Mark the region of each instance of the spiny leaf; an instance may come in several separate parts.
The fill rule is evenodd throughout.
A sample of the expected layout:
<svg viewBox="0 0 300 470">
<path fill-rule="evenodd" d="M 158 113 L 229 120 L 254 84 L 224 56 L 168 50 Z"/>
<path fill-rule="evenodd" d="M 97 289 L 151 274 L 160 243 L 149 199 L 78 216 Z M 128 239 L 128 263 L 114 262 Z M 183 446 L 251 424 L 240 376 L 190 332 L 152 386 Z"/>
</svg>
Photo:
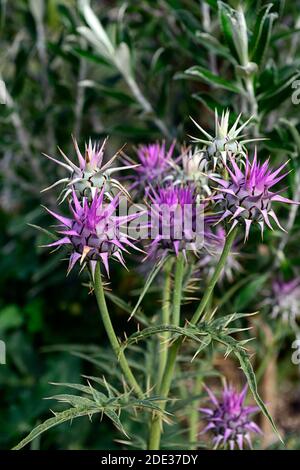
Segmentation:
<svg viewBox="0 0 300 470">
<path fill-rule="evenodd" d="M 88 398 L 75 395 L 63 394 L 58 394 L 46 398 L 46 399 L 50 400 L 56 400 L 59 402 L 64 403 L 68 403 L 74 407 L 83 409 L 85 407 L 89 407 L 93 408 L 94 407 L 96 408 L 97 406 L 94 401 L 93 401 Z"/>
<path fill-rule="evenodd" d="M 215 327 L 220 327 L 218 328 L 224 327 L 224 328 L 234 321 L 244 318 L 246 318 L 257 314 L 257 312 L 253 312 L 251 313 L 235 313 L 226 315 L 220 318 L 217 318 L 213 320 L 213 323 Z"/>
<path fill-rule="evenodd" d="M 119 394 L 118 390 L 110 384 L 108 384 L 104 377 L 102 378 L 97 377 L 93 376 L 82 375 L 82 377 L 90 381 L 93 381 L 106 388 L 107 391 L 110 398 L 111 397 Z"/>
<path fill-rule="evenodd" d="M 50 418 L 43 423 L 34 428 L 27 437 L 22 440 L 18 445 L 13 448 L 13 450 L 19 450 L 29 443 L 35 439 L 40 435 L 51 428 L 67 421 L 75 419 L 75 418 L 94 414 L 100 411 L 95 409 L 91 410 L 80 410 L 76 408 L 71 408 L 61 412 L 56 413 L 54 417 Z"/>
<path fill-rule="evenodd" d="M 51 383 L 51 385 L 58 386 L 66 387 L 74 389 L 87 394 L 89 395 L 93 395 L 93 389 L 96 393 L 97 391 L 97 398 L 102 400 L 106 400 L 107 399 L 104 393 L 102 393 L 92 388 L 94 387 L 79 384 L 71 383 Z"/>
<path fill-rule="evenodd" d="M 130 345 L 135 343 L 146 339 L 151 336 L 166 332 L 172 333 L 176 335 L 188 337 L 199 343 L 201 341 L 197 335 L 199 335 L 199 331 L 193 327 L 189 328 L 179 327 L 172 325 L 158 325 L 156 326 L 148 327 L 131 335 L 121 346 L 124 349 Z M 201 334 L 207 334 L 205 331 Z"/>
<path fill-rule="evenodd" d="M 129 437 L 124 428 L 118 416 L 114 411 L 110 410 L 105 410 L 104 413 L 107 417 L 111 419 L 111 420 L 119 431 L 121 431 L 127 438 Z"/>
</svg>

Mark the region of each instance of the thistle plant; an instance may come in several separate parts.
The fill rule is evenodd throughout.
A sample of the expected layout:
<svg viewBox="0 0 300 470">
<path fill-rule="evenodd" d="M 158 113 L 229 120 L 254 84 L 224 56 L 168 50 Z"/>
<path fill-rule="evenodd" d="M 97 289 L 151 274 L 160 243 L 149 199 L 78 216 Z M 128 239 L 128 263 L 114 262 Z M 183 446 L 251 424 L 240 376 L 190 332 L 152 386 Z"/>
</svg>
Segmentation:
<svg viewBox="0 0 300 470">
<path fill-rule="evenodd" d="M 285 66 L 274 67 L 274 44 L 290 35 L 285 29 L 272 36 L 274 20 L 280 13 L 277 5 L 262 6 L 256 18 L 241 4 L 234 8 L 223 2 L 188 2 L 190 10 L 181 16 L 171 2 L 161 2 L 159 14 L 171 14 L 168 34 L 155 28 L 152 2 L 111 11 L 106 16 L 96 4 L 94 12 L 89 0 L 80 0 L 76 16 L 66 7 L 64 21 L 70 24 L 60 56 L 78 64 L 78 103 L 71 109 L 77 120 L 65 141 L 58 142 L 65 149 L 72 131 L 75 136 L 72 150 L 59 151 L 61 156 L 53 158 L 56 141 L 49 136 L 41 141 L 49 153 L 44 160 L 52 174 L 59 172 L 58 180 L 49 184 L 47 176 L 36 179 L 45 205 L 43 227 L 31 224 L 52 239 L 41 245 L 55 252 L 53 264 L 59 256 L 67 261 L 68 284 L 77 287 L 82 280 L 82 297 L 88 291 L 101 320 L 98 331 L 105 333 L 109 344 L 76 355 L 101 368 L 78 383 L 59 384 L 73 391 L 53 398 L 67 406 L 39 425 L 15 447 L 22 448 L 48 429 L 78 417 L 106 416 L 121 435 L 119 445 L 152 450 L 172 448 L 196 449 L 202 447 L 230 449 L 257 448 L 263 437 L 256 416 L 270 424 L 276 440 L 282 439 L 258 387 L 256 372 L 261 380 L 261 363 L 252 356 L 261 349 L 247 345 L 252 338 L 251 328 L 266 320 L 260 313 L 252 321 L 253 299 L 263 289 L 268 261 L 280 251 L 277 262 L 288 264 L 288 252 L 294 240 L 299 193 L 290 181 L 299 172 L 296 161 L 300 148 L 297 124 L 281 122 L 286 110 L 279 110 L 288 93 L 288 86 L 300 75 L 291 59 Z M 272 288 L 271 316 L 298 319 L 299 286 L 298 278 L 290 282 L 276 281 Z M 213 376 L 222 356 L 231 358 L 232 374 L 241 369 L 243 390 L 226 385 L 219 397 Z M 149 56 L 149 44 L 144 42 L 139 23 L 143 17 L 158 34 L 151 38 L 157 47 L 154 55 Z M 22 144 L 25 133 L 18 115 L 18 108 L 10 98 L 11 117 Z M 33 137 L 27 144 L 27 157 L 39 150 Z M 133 280 L 132 274 L 142 263 L 146 278 Z M 249 265 L 258 265 L 261 252 L 263 261 L 258 267 L 263 273 L 248 273 Z M 112 133 L 113 148 L 121 148 L 109 159 L 111 141 L 102 138 Z M 200 134 L 190 138 L 190 116 Z M 129 323 L 117 320 L 113 312 L 113 304 Z M 203 44 L 203 54 L 194 58 L 193 51 L 196 47 Z M 103 109 L 96 108 L 98 92 L 103 100 Z M 229 373 L 220 366 L 218 373 L 224 377 Z M 212 403 L 207 408 L 204 387 Z M 139 55 L 134 49 L 139 41 L 142 50 Z M 193 283 L 193 298 L 186 294 Z M 56 129 L 57 142 L 61 138 L 61 129 Z M 43 228 L 54 221 L 54 230 Z M 127 142 L 125 152 L 118 139 Z M 166 61 L 166 49 L 170 55 L 170 65 Z M 102 70 L 96 83 L 97 67 Z M 52 50 L 58 47 L 52 40 Z"/>
</svg>

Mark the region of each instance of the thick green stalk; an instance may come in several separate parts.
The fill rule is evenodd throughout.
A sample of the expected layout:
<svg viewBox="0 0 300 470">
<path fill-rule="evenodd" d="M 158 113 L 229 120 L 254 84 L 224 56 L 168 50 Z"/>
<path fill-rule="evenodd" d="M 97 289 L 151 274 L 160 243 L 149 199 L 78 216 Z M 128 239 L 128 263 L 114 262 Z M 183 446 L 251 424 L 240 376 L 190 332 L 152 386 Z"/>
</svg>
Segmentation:
<svg viewBox="0 0 300 470">
<path fill-rule="evenodd" d="M 180 253 L 177 258 L 176 262 L 175 273 L 174 283 L 173 300 L 172 324 L 176 326 L 180 326 L 180 311 L 181 307 L 182 289 L 184 270 L 184 257 L 182 253 Z"/>
<path fill-rule="evenodd" d="M 201 316 L 204 311 L 211 296 L 216 283 L 218 280 L 224 266 L 229 253 L 238 230 L 237 227 L 231 231 L 227 237 L 222 253 L 213 275 L 208 285 L 200 304 L 191 320 L 191 324 L 197 324 Z M 167 399 L 169 393 L 174 372 L 177 354 L 182 342 L 182 338 L 178 338 L 170 348 L 160 391 L 160 395 Z M 150 433 L 149 450 L 159 450 L 160 442 L 162 423 L 160 414 L 155 414 L 153 418 Z M 161 408 L 165 410 L 165 401 Z"/>
<path fill-rule="evenodd" d="M 175 325 L 179 325 L 180 321 L 180 312 L 182 293 L 182 289 L 184 269 L 184 256 L 180 253 L 176 260 L 174 284 L 173 301 L 173 308 L 172 323 Z M 162 428 L 162 417 L 161 413 L 153 413 L 150 430 L 149 447 L 150 450 L 158 450 L 159 448 Z M 174 370 L 176 354 L 172 361 L 172 368 L 168 367 L 170 360 L 171 348 L 168 355 L 166 366 L 164 367 L 162 381 L 159 390 L 159 395 L 167 398 L 169 391 Z M 166 406 L 166 402 L 163 402 L 160 409 L 164 410 Z"/>
<path fill-rule="evenodd" d="M 166 398 L 168 396 L 173 375 L 175 367 L 177 353 L 181 343 L 177 340 L 169 350 L 168 358 L 166 366 L 160 391 L 160 395 Z M 162 429 L 162 417 L 160 413 L 154 413 L 152 419 L 150 431 L 149 443 L 148 450 L 159 450 L 160 446 L 160 442 Z M 161 406 L 162 411 L 164 411 L 166 406 L 166 402 L 163 402 Z"/>
<path fill-rule="evenodd" d="M 105 329 L 107 334 L 113 350 L 115 354 L 118 359 L 121 368 L 125 378 L 130 386 L 134 391 L 139 398 L 143 398 L 144 395 L 142 390 L 138 384 L 133 374 L 122 350 L 121 349 L 119 342 L 114 330 L 107 307 L 104 292 L 102 281 L 100 267 L 98 262 L 95 271 L 95 275 L 94 288 L 97 301 L 99 309 Z"/>
<path fill-rule="evenodd" d="M 165 280 L 163 292 L 162 307 L 162 324 L 170 324 L 170 314 L 171 292 L 171 270 L 172 264 L 170 260 L 165 267 L 164 273 L 165 275 Z M 161 339 L 160 344 L 158 372 L 157 390 L 159 390 L 161 385 L 163 375 L 167 359 L 168 347 L 167 341 L 169 337 L 169 332 L 164 332 Z"/>
</svg>

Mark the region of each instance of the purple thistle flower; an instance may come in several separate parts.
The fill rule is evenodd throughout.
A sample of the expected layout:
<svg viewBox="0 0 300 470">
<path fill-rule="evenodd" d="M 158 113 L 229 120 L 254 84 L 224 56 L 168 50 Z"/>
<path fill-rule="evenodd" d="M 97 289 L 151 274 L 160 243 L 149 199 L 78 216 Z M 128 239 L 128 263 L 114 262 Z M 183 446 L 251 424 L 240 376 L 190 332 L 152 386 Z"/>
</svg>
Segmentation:
<svg viewBox="0 0 300 470">
<path fill-rule="evenodd" d="M 260 410 L 257 406 L 246 406 L 244 403 L 247 391 L 247 384 L 239 394 L 232 386 L 225 386 L 222 392 L 222 396 L 219 400 L 209 388 L 205 387 L 213 406 L 212 408 L 200 408 L 200 411 L 206 415 L 205 417 L 208 423 L 204 430 L 200 433 L 204 433 L 210 430 L 214 435 L 213 440 L 214 448 L 222 447 L 234 450 L 235 447 L 242 450 L 244 445 L 244 441 L 252 448 L 250 433 L 262 434 L 261 430 L 255 422 L 251 420 L 250 415 Z"/>
<path fill-rule="evenodd" d="M 240 169 L 233 158 L 230 158 L 232 169 L 226 167 L 230 178 L 227 180 L 211 176 L 211 179 L 219 184 L 218 191 L 220 192 L 213 199 L 218 201 L 221 205 L 223 212 L 219 222 L 229 217 L 232 222 L 231 230 L 240 222 L 245 223 L 245 240 L 248 239 L 250 228 L 252 223 L 258 223 L 260 227 L 262 235 L 266 224 L 272 231 L 273 229 L 270 221 L 270 217 L 282 231 L 283 229 L 272 207 L 272 202 L 281 202 L 291 204 L 298 204 L 298 203 L 282 196 L 277 192 L 272 192 L 269 190 L 289 173 L 280 174 L 288 162 L 285 163 L 275 170 L 272 170 L 269 166 L 269 159 L 262 164 L 258 163 L 256 150 L 252 164 L 247 157 L 245 163 L 245 168 Z"/>
<path fill-rule="evenodd" d="M 121 151 L 120 149 L 107 163 L 103 165 L 104 152 L 107 139 L 104 140 L 102 144 L 94 143 L 90 139 L 88 144 L 85 144 L 85 152 L 83 156 L 75 139 L 73 137 L 73 141 L 78 161 L 78 166 L 70 160 L 60 148 L 58 148 L 65 162 L 57 160 L 47 154 L 43 154 L 48 158 L 64 168 L 70 173 L 68 177 L 62 178 L 43 190 L 44 191 L 51 189 L 60 184 L 64 184 L 65 188 L 62 193 L 62 201 L 72 194 L 73 188 L 80 197 L 93 197 L 98 189 L 105 188 L 105 194 L 109 199 L 113 199 L 112 190 L 115 188 L 123 193 L 126 197 L 130 197 L 125 188 L 115 179 L 110 177 L 112 174 L 121 170 L 127 170 L 138 165 L 133 165 L 118 167 L 110 167 Z"/>
<path fill-rule="evenodd" d="M 146 145 L 140 145 L 137 150 L 138 164 L 135 169 L 135 173 L 134 177 L 135 181 L 133 187 L 137 187 L 141 184 L 143 189 L 149 186 L 157 187 L 168 180 L 173 179 L 170 173 L 175 163 L 171 160 L 175 145 L 174 141 L 167 151 L 165 142 L 160 143 L 158 142 Z"/>
<path fill-rule="evenodd" d="M 140 215 L 136 214 L 125 216 L 118 216 L 114 214 L 119 204 L 119 194 L 110 203 L 104 203 L 104 187 L 101 192 L 97 191 L 90 202 L 86 197 L 80 202 L 74 189 L 72 195 L 72 200 L 69 205 L 72 217 L 68 218 L 54 212 L 46 208 L 47 211 L 60 222 L 58 233 L 64 236 L 60 239 L 45 246 L 48 247 L 59 247 L 65 245 L 71 249 L 71 253 L 69 261 L 68 273 L 71 271 L 75 264 L 79 261 L 83 269 L 88 262 L 93 277 L 97 261 L 102 262 L 108 275 L 109 275 L 109 259 L 113 258 L 126 267 L 124 262 L 123 253 L 128 252 L 127 247 L 130 247 L 140 251 L 121 230 L 122 226 Z"/>
<path fill-rule="evenodd" d="M 201 248 L 204 241 L 204 228 L 202 228 L 201 223 L 204 219 L 204 205 L 197 202 L 197 196 L 193 187 L 189 186 L 182 187 L 176 186 L 171 186 L 164 188 L 158 188 L 156 192 L 152 187 L 147 193 L 152 204 L 150 211 L 150 219 L 151 235 L 153 239 L 150 245 L 148 256 L 151 256 L 159 250 L 165 253 L 175 253 L 177 257 L 180 251 L 186 256 L 186 251 L 189 250 L 196 252 Z"/>
</svg>

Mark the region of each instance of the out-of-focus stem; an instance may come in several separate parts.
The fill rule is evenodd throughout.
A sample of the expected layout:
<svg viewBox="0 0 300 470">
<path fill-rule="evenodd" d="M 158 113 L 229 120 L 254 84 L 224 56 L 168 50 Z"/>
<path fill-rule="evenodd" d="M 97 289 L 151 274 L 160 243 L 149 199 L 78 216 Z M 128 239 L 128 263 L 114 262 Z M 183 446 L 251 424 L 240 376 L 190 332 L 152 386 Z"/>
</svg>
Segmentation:
<svg viewBox="0 0 300 470">
<path fill-rule="evenodd" d="M 262 381 L 262 395 L 265 403 L 268 403 L 270 413 L 274 417 L 276 409 L 277 369 L 277 352 L 274 347 L 275 343 L 273 332 L 267 324 L 263 324 L 262 326 L 265 332 L 265 336 L 267 348 L 273 352 L 269 356 L 269 360 L 268 360 Z M 261 425 L 263 433 L 262 444 L 264 448 L 271 444 L 274 440 L 274 433 L 268 419 L 263 415 Z"/>
<path fill-rule="evenodd" d="M 182 291 L 182 285 L 184 269 L 184 258 L 181 252 L 176 259 L 173 301 L 173 312 L 172 323 L 179 325 Z M 164 370 L 161 386 L 159 390 L 159 395 L 166 398 L 168 397 L 175 366 L 177 351 L 178 347 L 175 351 L 173 345 L 168 352 L 168 358 Z M 160 446 L 160 442 L 162 429 L 162 413 L 154 413 L 152 417 L 150 428 L 149 446 L 149 450 L 158 450 Z M 163 402 L 161 406 L 162 411 L 164 411 L 167 402 Z"/>
<path fill-rule="evenodd" d="M 199 402 L 198 400 L 194 401 L 193 401 L 190 407 L 189 420 L 189 434 L 190 450 L 196 450 L 197 446 L 198 430 L 199 418 L 199 414 L 198 410 Z M 195 381 L 195 388 L 197 395 L 199 392 L 201 387 L 202 381 L 202 377 L 198 376 Z"/>
</svg>

